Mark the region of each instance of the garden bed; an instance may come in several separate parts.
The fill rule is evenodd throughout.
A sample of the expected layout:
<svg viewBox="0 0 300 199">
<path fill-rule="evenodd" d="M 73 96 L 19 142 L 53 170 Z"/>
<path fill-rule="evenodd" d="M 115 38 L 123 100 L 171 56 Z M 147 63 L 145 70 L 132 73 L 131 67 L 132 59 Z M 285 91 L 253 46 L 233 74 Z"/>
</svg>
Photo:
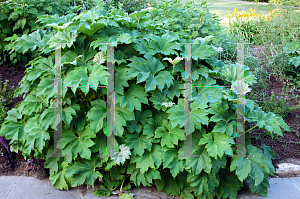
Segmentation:
<svg viewBox="0 0 300 199">
<path fill-rule="evenodd" d="M 289 113 L 288 117 L 284 118 L 284 120 L 288 125 L 291 129 L 291 132 L 283 132 L 284 137 L 274 137 L 273 139 L 269 136 L 265 136 L 265 141 L 264 141 L 267 146 L 271 146 L 276 155 L 276 159 L 272 160 L 274 167 L 283 162 L 290 158 L 295 159 L 299 158 L 300 154 L 299 132 L 300 124 L 296 124 L 299 120 L 296 116 L 296 114 L 300 115 L 300 109 Z M 25 160 L 20 152 L 15 155 L 14 165 L 15 169 L 11 169 L 5 157 L 0 156 L 0 175 L 28 175 L 27 171 L 28 167 Z M 13 85 L 17 85 L 23 78 L 25 69 L 18 66 L 7 68 L 3 66 L 0 66 L 0 71 L 1 77 L 5 80 L 9 80 L 8 85 L 9 90 Z M 283 84 L 279 82 L 271 75 L 267 81 L 268 87 L 268 92 L 273 92 L 276 96 L 280 96 L 281 94 Z M 254 130 L 251 134 L 251 143 L 256 146 L 260 146 L 261 142 L 258 136 L 265 131 L 263 130 Z M 261 53 L 264 49 L 258 46 L 254 46 L 252 49 L 252 55 L 253 55 L 261 59 L 265 59 L 264 55 Z M 7 106 L 10 109 L 14 107 L 22 101 L 22 97 L 17 97 L 19 98 L 14 98 L 13 103 Z M 297 105 L 294 99 L 289 102 L 290 107 L 291 106 Z M 34 176 L 36 172 L 30 172 L 29 176 L 30 175 Z M 0 151 L 5 149 L 1 144 L 0 146 Z M 270 72 L 268 68 L 265 68 L 269 72 Z"/>
<path fill-rule="evenodd" d="M 290 112 L 286 118 L 283 118 L 287 125 L 290 127 L 291 131 L 289 132 L 283 131 L 283 137 L 277 136 L 272 139 L 268 134 L 264 139 L 264 143 L 272 149 L 276 155 L 276 159 L 272 160 L 274 167 L 276 168 L 278 164 L 286 162 L 291 162 L 291 159 L 299 159 L 300 155 L 300 123 L 298 124 L 300 120 L 296 116 L 300 117 L 300 109 Z M 267 85 L 267 90 L 271 95 L 272 91 L 276 97 L 281 97 L 283 85 L 283 83 L 277 80 L 273 75 L 270 75 L 270 78 L 266 79 Z M 269 54 L 264 47 L 258 46 L 253 45 L 251 54 L 256 57 L 265 61 L 267 61 L 266 55 L 269 56 Z M 264 133 L 264 130 L 255 129 L 257 130 L 252 131 L 251 135 L 252 139 L 251 138 L 251 143 L 256 146 L 260 146 L 261 144 L 259 137 L 260 134 Z M 289 99 L 289 107 L 298 105 L 295 99 Z M 265 66 L 265 62 L 262 65 L 267 72 L 271 74 L 271 70 Z M 296 92 L 295 91 L 295 95 L 300 95 L 300 91 Z"/>
</svg>

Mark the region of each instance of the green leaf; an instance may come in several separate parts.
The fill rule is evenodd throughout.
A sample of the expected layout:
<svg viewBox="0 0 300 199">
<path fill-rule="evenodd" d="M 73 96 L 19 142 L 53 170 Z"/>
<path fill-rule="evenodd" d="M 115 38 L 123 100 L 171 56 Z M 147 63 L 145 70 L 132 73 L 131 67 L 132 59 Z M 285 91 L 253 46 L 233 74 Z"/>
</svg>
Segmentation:
<svg viewBox="0 0 300 199">
<path fill-rule="evenodd" d="M 175 42 L 174 41 L 178 38 L 174 38 L 167 33 L 161 36 L 156 36 L 154 35 L 150 38 L 153 40 L 150 40 L 149 45 L 150 48 L 154 49 L 154 54 L 159 53 L 161 53 L 165 55 L 169 55 L 173 54 L 178 55 L 178 53 L 174 50 L 181 50 L 180 45 Z"/>
<path fill-rule="evenodd" d="M 264 174 L 269 174 L 274 175 L 275 171 L 274 167 L 272 164 L 271 160 L 266 157 L 259 148 L 249 145 L 247 147 L 247 157 L 236 157 L 232 158 L 231 163 L 230 169 L 231 171 L 236 170 L 235 172 L 238 177 L 240 181 L 244 180 L 250 175 L 254 180 L 255 178 L 255 186 L 257 186 L 262 182 L 264 178 Z"/>
<path fill-rule="evenodd" d="M 212 163 L 211 159 L 208 154 L 207 150 L 204 149 L 204 146 L 197 146 L 197 147 L 193 149 L 193 155 L 197 156 L 195 157 L 188 157 L 186 161 L 186 169 L 191 169 L 193 174 L 193 175 L 197 175 L 201 173 L 203 171 L 207 173 L 211 173 Z M 198 156 L 200 157 L 197 157 Z"/>
<path fill-rule="evenodd" d="M 278 135 L 283 136 L 283 135 L 278 122 L 279 120 L 277 116 L 274 113 L 270 112 L 267 114 L 263 111 L 257 108 L 251 112 L 246 118 L 253 119 L 251 120 L 257 122 L 259 128 L 265 128 L 267 131 L 276 133 Z M 272 137 L 273 137 L 272 133 L 271 136 Z"/>
<path fill-rule="evenodd" d="M 88 185 L 94 185 L 95 180 L 98 178 L 102 178 L 103 176 L 99 171 L 95 171 L 97 167 L 101 167 L 102 165 L 99 160 L 97 155 L 93 155 L 90 160 L 83 160 L 85 159 L 78 160 L 69 168 L 66 175 L 67 177 L 71 177 L 72 175 L 72 186 L 74 187 L 82 185 L 84 183 Z"/>
<path fill-rule="evenodd" d="M 69 186 L 66 178 L 66 174 L 68 170 L 68 168 L 69 166 L 67 162 L 63 162 L 62 164 L 62 168 L 64 169 L 57 171 L 59 172 L 52 173 L 49 178 L 51 181 L 52 186 L 61 190 L 62 190 L 66 189 L 67 191 Z"/>
<path fill-rule="evenodd" d="M 148 99 L 153 103 L 155 109 L 159 110 L 163 108 L 164 111 L 165 109 L 165 105 L 164 107 L 163 103 L 167 103 L 167 102 L 171 103 L 169 98 L 168 98 L 166 94 L 165 95 L 162 91 L 156 90 L 152 92 L 152 94 L 151 98 Z"/>
<path fill-rule="evenodd" d="M 172 100 L 173 100 L 175 96 L 179 97 L 181 92 L 182 92 L 183 89 L 184 91 L 184 84 L 183 84 L 179 81 L 173 81 L 173 83 L 168 89 L 164 89 L 164 94 L 165 94 Z"/>
<path fill-rule="evenodd" d="M 264 152 L 264 156 L 265 154 L 268 158 L 273 159 L 277 158 L 276 157 L 275 153 L 274 152 L 271 148 L 270 146 L 266 146 L 263 142 L 262 140 L 261 145 L 261 150 L 262 148 Z"/>
<path fill-rule="evenodd" d="M 22 118 L 21 109 L 17 109 L 16 108 L 9 110 L 7 113 L 7 118 L 6 116 L 5 121 L 18 122 L 18 118 L 19 119 L 21 120 Z"/>
<path fill-rule="evenodd" d="M 214 175 L 201 172 L 201 173 L 197 175 L 193 175 L 192 173 L 189 173 L 187 179 L 188 182 L 192 182 L 190 184 L 191 187 L 194 187 L 194 191 L 196 195 L 200 195 L 203 194 L 205 195 L 213 192 L 215 188 L 219 186 L 219 181 L 218 176 L 214 176 Z"/>
<path fill-rule="evenodd" d="M 46 107 L 48 103 L 47 100 L 46 102 L 43 96 L 40 96 L 36 94 L 36 91 L 33 91 L 28 95 L 27 96 L 23 102 L 24 106 L 24 108 L 22 112 L 22 114 L 30 115 L 34 112 L 39 113 L 45 105 Z"/>
<path fill-rule="evenodd" d="M 217 191 L 216 192 L 218 197 L 221 198 L 221 197 L 224 198 L 236 199 L 237 197 L 238 192 L 243 186 L 243 184 L 237 177 L 233 172 L 230 172 L 228 167 L 224 169 L 221 169 L 220 172 L 220 178 L 219 187 L 217 187 Z"/>
<path fill-rule="evenodd" d="M 90 128 L 96 133 L 100 131 L 103 127 L 103 121 L 106 117 L 107 109 L 106 104 L 103 100 L 99 99 L 98 100 L 92 101 L 91 104 L 92 108 L 88 111 L 87 116 L 89 122 L 90 120 Z"/>
<path fill-rule="evenodd" d="M 185 165 L 183 161 L 178 159 L 179 158 L 175 156 L 178 155 L 179 155 L 178 150 L 174 149 L 169 149 L 162 154 L 163 158 L 163 167 L 166 168 L 170 168 L 171 173 L 173 178 L 175 178 L 179 172 L 183 172 L 183 170 Z"/>
<path fill-rule="evenodd" d="M 155 183 L 159 191 L 160 190 L 164 188 L 164 191 L 169 195 L 178 196 L 180 195 L 180 191 L 182 190 L 184 185 L 184 181 L 186 181 L 186 177 L 185 179 L 181 179 L 177 177 L 174 180 L 173 178 L 169 172 L 162 172 L 161 175 L 161 179 L 159 179 L 155 180 Z"/>
<path fill-rule="evenodd" d="M 9 122 L 3 125 L 2 126 L 0 132 L 0 136 L 6 136 L 6 139 L 10 139 L 14 141 L 21 141 L 24 145 L 25 141 L 25 138 L 24 125 L 25 127 L 24 123 L 20 122 Z"/>
<path fill-rule="evenodd" d="M 183 140 L 185 139 L 184 130 L 177 127 L 173 128 L 170 121 L 169 123 L 165 120 L 164 119 L 162 126 L 158 127 L 155 131 L 155 137 L 153 138 L 161 138 L 161 145 L 162 147 L 166 145 L 169 148 L 175 148 L 174 144 L 175 145 L 178 145 L 178 140 L 184 141 Z"/>
<path fill-rule="evenodd" d="M 109 177 L 109 173 L 106 173 L 104 176 L 103 183 L 104 184 L 99 187 L 101 188 L 97 190 L 94 194 L 101 197 L 102 196 L 108 196 L 112 195 L 112 192 L 115 188 L 116 187 L 120 185 L 121 183 L 121 181 L 115 181 L 111 180 L 110 175 Z"/>
<path fill-rule="evenodd" d="M 169 110 L 165 111 L 170 114 L 168 118 L 172 123 L 173 128 L 179 124 L 181 129 L 185 124 L 187 129 L 186 131 L 187 135 L 193 132 L 194 131 L 194 127 L 196 127 L 199 129 L 201 128 L 201 124 L 209 125 L 208 124 L 208 116 L 207 118 L 208 112 L 204 109 L 208 106 L 205 104 L 200 104 L 196 101 L 193 101 L 191 105 L 192 109 L 191 112 L 187 110 L 184 109 L 184 102 L 183 98 L 178 100 L 178 105 L 173 105 Z"/>
<path fill-rule="evenodd" d="M 48 75 L 44 77 L 43 77 L 38 85 L 37 90 L 37 95 L 42 95 L 46 97 L 46 99 L 52 98 L 54 95 L 54 75 Z"/>
<path fill-rule="evenodd" d="M 282 49 L 285 51 L 287 52 L 285 53 L 294 53 L 298 50 L 300 49 L 300 45 L 299 41 L 295 40 L 291 40 L 293 41 L 288 42 L 284 48 Z"/>
<path fill-rule="evenodd" d="M 231 65 L 226 65 L 223 67 L 222 74 L 223 75 L 226 77 L 226 80 L 232 83 L 233 83 L 239 80 L 242 82 L 250 84 L 250 85 L 256 82 L 255 77 L 255 76 L 251 74 L 248 70 L 249 70 L 249 67 L 243 65 L 237 64 L 229 64 Z"/>
<path fill-rule="evenodd" d="M 124 108 L 126 105 L 129 112 L 133 112 L 134 109 L 141 111 L 141 103 L 148 104 L 147 94 L 146 93 L 141 85 L 131 84 L 126 93 L 123 94 L 125 95 L 116 94 L 115 97 L 115 103 L 120 103 L 121 107 Z"/>
<path fill-rule="evenodd" d="M 138 41 L 133 45 L 133 46 L 135 50 L 139 52 L 141 54 L 147 54 L 154 55 L 155 53 L 153 49 L 151 48 L 149 48 L 149 46 L 148 42 L 143 39 L 142 39 Z"/>
<path fill-rule="evenodd" d="M 62 119 L 67 125 L 71 125 L 70 124 L 73 118 L 73 116 L 76 116 L 77 115 L 76 110 L 78 111 L 80 110 L 80 106 L 77 104 L 73 104 L 70 106 L 64 106 L 66 107 L 62 109 Z"/>
<path fill-rule="evenodd" d="M 135 134 L 130 134 L 126 135 L 126 140 L 125 140 L 128 146 L 132 149 L 133 149 L 135 155 L 136 155 L 142 156 L 144 153 L 146 148 L 149 151 L 151 151 L 152 144 L 153 138 L 149 138 L 145 135 L 143 135 L 139 136 L 139 133 L 133 133 Z"/>
<path fill-rule="evenodd" d="M 135 131 L 139 133 L 140 133 L 142 129 L 142 125 L 138 123 L 140 122 L 144 125 L 148 122 L 149 122 L 150 119 L 152 119 L 152 114 L 151 110 L 147 110 L 143 112 L 137 111 L 135 111 L 135 118 L 137 118 L 133 121 L 128 121 L 128 123 L 127 128 L 129 132 L 133 133 Z M 152 128 L 148 126 L 147 126 L 147 130 L 143 134 L 148 136 L 149 138 L 152 137 L 153 137 L 153 135 L 154 129 L 152 132 Z M 144 131 L 145 129 L 146 126 L 144 126 Z"/>
<path fill-rule="evenodd" d="M 90 24 L 86 21 L 82 22 L 84 23 L 81 23 L 80 27 L 78 29 L 79 32 L 82 32 L 88 35 L 88 36 L 92 36 L 100 29 L 106 26 L 104 23 L 96 22 Z"/>
<path fill-rule="evenodd" d="M 128 71 L 128 77 L 137 77 L 137 83 L 141 82 L 146 81 L 146 86 L 145 84 L 146 92 L 147 92 L 151 90 L 155 90 L 156 86 L 161 90 L 163 89 L 164 85 L 165 84 L 169 84 L 170 79 L 172 82 L 173 78 L 172 76 L 171 79 L 168 78 L 164 80 L 164 77 L 172 75 L 166 71 L 163 71 L 166 73 L 155 74 L 157 73 L 165 68 L 165 67 L 159 60 L 147 53 L 144 57 L 146 58 L 146 59 L 138 57 L 134 57 L 130 59 L 133 62 L 127 65 L 131 67 Z"/>
<path fill-rule="evenodd" d="M 142 184 L 144 186 L 151 186 L 153 179 L 161 179 L 161 177 L 159 171 L 156 169 L 149 168 L 146 172 L 142 173 L 140 169 L 138 168 L 136 168 L 135 164 L 130 164 L 127 170 L 127 174 L 131 174 L 130 176 L 130 180 L 133 181 L 136 186 L 138 186 Z"/>
<path fill-rule="evenodd" d="M 64 83 L 68 88 L 69 86 L 75 95 L 77 89 L 80 85 L 80 88 L 84 93 L 86 96 L 89 91 L 89 87 L 93 88 L 96 92 L 99 84 L 99 82 L 103 85 L 107 85 L 107 81 L 106 76 L 107 72 L 105 71 L 106 67 L 99 65 L 94 66 L 92 65 L 88 65 L 88 67 L 84 67 L 84 66 L 80 67 L 76 67 L 75 69 L 68 73 Z"/>
<path fill-rule="evenodd" d="M 58 44 L 60 44 L 62 49 L 64 49 L 67 45 L 70 48 L 76 40 L 76 38 L 78 35 L 66 30 L 65 30 L 57 32 L 47 43 L 50 45 L 50 48 L 54 47 Z"/>
<path fill-rule="evenodd" d="M 43 149 L 45 145 L 45 141 L 48 140 L 50 140 L 50 136 L 49 133 L 44 130 L 40 125 L 37 120 L 37 117 L 34 117 L 27 121 L 27 122 L 25 126 L 25 132 L 29 132 L 26 141 L 24 152 L 30 153 L 32 151 L 30 150 L 38 149 L 40 153 Z"/>
<path fill-rule="evenodd" d="M 153 168 L 154 169 L 158 168 L 161 163 L 162 156 L 160 155 L 162 154 L 159 150 L 159 148 L 152 152 L 146 151 L 140 156 L 133 155 L 131 159 L 131 163 L 137 162 L 136 163 L 136 168 L 139 168 L 142 173 L 145 173 L 149 168 Z M 156 168 L 154 164 L 154 162 L 157 166 Z"/>
<path fill-rule="evenodd" d="M 109 154 L 107 152 L 107 138 L 103 131 L 97 133 L 97 139 L 95 140 L 93 140 L 95 144 L 91 147 L 91 152 L 94 153 L 100 153 L 98 154 L 102 156 L 105 155 Z"/>
<path fill-rule="evenodd" d="M 268 179 L 264 178 L 262 182 L 263 183 L 261 183 L 257 186 L 253 185 L 255 184 L 255 180 L 252 178 L 248 178 L 247 181 L 249 183 L 249 187 L 252 193 L 257 193 L 265 197 L 267 197 L 268 189 L 269 188 L 270 188 L 269 182 Z"/>
<path fill-rule="evenodd" d="M 300 64 L 300 56 L 296 57 L 291 57 L 293 58 L 289 59 L 289 63 L 293 64 L 296 68 L 298 68 Z"/>
<path fill-rule="evenodd" d="M 147 11 L 146 10 L 142 10 L 140 11 L 134 11 L 133 13 L 129 14 L 129 17 L 136 19 L 138 21 L 144 16 L 145 16 Z"/>
<path fill-rule="evenodd" d="M 219 172 L 221 168 L 225 168 L 226 167 L 227 159 L 227 155 L 224 154 L 222 157 L 223 158 L 211 158 L 212 162 L 212 174 L 214 174 L 214 175 Z"/>
<path fill-rule="evenodd" d="M 70 158 L 73 159 L 77 158 L 78 154 L 83 158 L 88 159 L 92 158 L 91 157 L 91 152 L 90 147 L 94 145 L 94 142 L 90 139 L 96 137 L 95 133 L 89 127 L 85 127 L 83 131 L 78 131 L 80 130 L 74 129 L 76 133 L 76 134 L 71 130 L 64 131 L 62 134 L 62 138 L 60 142 L 62 143 L 62 154 L 65 155 L 71 156 L 72 157 L 68 158 L 70 161 Z"/>
<path fill-rule="evenodd" d="M 199 81 L 195 82 L 195 86 L 199 86 L 199 87 L 195 88 L 193 86 L 192 91 L 192 97 L 193 101 L 194 99 L 198 102 L 202 104 L 205 104 L 209 102 L 212 103 L 218 103 L 221 101 L 222 95 L 223 95 L 221 91 L 222 89 L 217 87 L 213 87 L 213 86 L 216 82 L 214 79 L 210 78 L 209 78 L 205 81 Z M 201 86 L 203 86 L 203 87 L 200 87 Z"/>
<path fill-rule="evenodd" d="M 44 164 L 45 169 L 46 168 L 49 168 L 50 172 L 50 174 L 52 174 L 56 172 L 57 173 L 59 169 L 59 165 L 62 165 L 62 163 L 64 160 L 64 158 L 63 157 L 55 156 L 53 147 L 49 147 L 48 151 L 47 152 L 46 160 Z"/>
<path fill-rule="evenodd" d="M 220 158 L 222 157 L 224 153 L 228 155 L 233 155 L 233 151 L 230 145 L 235 143 L 233 139 L 226 134 L 221 134 L 217 132 L 210 132 L 212 133 L 205 134 L 201 140 L 200 138 L 199 145 L 201 145 L 205 144 L 205 148 L 207 149 L 209 156 L 216 158 L 219 156 Z"/>
<path fill-rule="evenodd" d="M 115 135 L 121 137 L 122 137 L 124 130 L 124 126 L 127 126 L 126 121 L 134 120 L 135 119 L 134 112 L 130 112 L 125 108 L 121 108 L 119 104 L 116 104 L 115 107 Z M 109 134 L 108 136 L 110 136 Z"/>
<path fill-rule="evenodd" d="M 115 72 L 115 90 L 116 94 L 119 94 L 124 95 L 124 87 L 129 87 L 128 80 L 131 78 L 127 76 L 128 68 L 123 68 L 120 70 Z"/>
<path fill-rule="evenodd" d="M 123 43 L 128 44 L 132 42 L 132 36 L 128 33 L 121 33 L 123 34 L 119 34 L 121 35 L 119 36 L 117 41 L 121 43 Z"/>
<path fill-rule="evenodd" d="M 192 187 L 183 187 L 185 188 L 181 191 L 180 198 L 180 199 L 184 199 L 191 198 L 191 199 L 195 198 L 193 194 L 192 195 L 193 189 Z"/>
<path fill-rule="evenodd" d="M 229 123 L 225 121 L 219 121 L 215 126 L 213 130 L 211 131 L 214 132 L 218 132 L 222 133 L 222 134 L 226 132 L 228 136 L 232 136 L 235 131 L 236 133 L 235 125 L 236 127 L 236 121 L 232 121 Z"/>
<path fill-rule="evenodd" d="M 130 194 L 125 193 L 122 193 L 119 195 L 119 199 L 129 199 L 134 198 L 129 195 Z"/>
<path fill-rule="evenodd" d="M 192 57 L 194 60 L 203 59 L 207 59 L 207 58 L 212 56 L 216 52 L 213 48 L 212 46 L 207 45 L 203 45 L 199 46 L 198 44 L 194 44 L 192 47 Z"/>
</svg>

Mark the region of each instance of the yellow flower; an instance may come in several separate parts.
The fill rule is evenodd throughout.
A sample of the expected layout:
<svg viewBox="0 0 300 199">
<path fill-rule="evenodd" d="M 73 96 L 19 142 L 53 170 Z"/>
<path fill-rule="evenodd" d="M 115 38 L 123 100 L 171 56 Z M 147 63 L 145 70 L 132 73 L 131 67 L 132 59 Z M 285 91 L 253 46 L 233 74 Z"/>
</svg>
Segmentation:
<svg viewBox="0 0 300 199">
<path fill-rule="evenodd" d="M 248 10 L 250 11 L 254 10 L 252 9 L 252 8 Z"/>
<path fill-rule="evenodd" d="M 229 14 L 227 14 L 227 18 L 229 18 Z"/>
<path fill-rule="evenodd" d="M 237 12 L 237 8 L 234 8 L 233 11 L 236 12 Z"/>
</svg>

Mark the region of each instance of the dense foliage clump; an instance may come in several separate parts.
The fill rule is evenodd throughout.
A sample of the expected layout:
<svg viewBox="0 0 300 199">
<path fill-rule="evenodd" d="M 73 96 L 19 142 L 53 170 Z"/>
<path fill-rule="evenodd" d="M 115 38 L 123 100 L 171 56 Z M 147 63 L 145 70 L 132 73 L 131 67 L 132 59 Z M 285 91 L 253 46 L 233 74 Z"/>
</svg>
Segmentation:
<svg viewBox="0 0 300 199">
<path fill-rule="evenodd" d="M 99 190 L 94 193 L 100 196 L 111 195 L 116 188 L 129 189 L 131 184 L 149 186 L 154 183 L 159 190 L 163 190 L 170 195 L 179 195 L 183 198 L 214 198 L 236 198 L 238 192 L 243 186 L 243 180 L 248 182 L 252 191 L 265 196 L 269 185 L 267 177 L 275 172 L 271 160 L 273 156 L 270 149 L 264 145 L 259 148 L 251 145 L 248 131 L 246 134 L 246 157 L 236 156 L 236 115 L 238 96 L 243 95 L 250 91 L 249 86 L 256 82 L 248 67 L 237 64 L 225 64 L 216 58 L 220 49 L 212 45 L 214 33 L 220 29 L 216 19 L 209 13 L 205 3 L 196 6 L 193 2 L 177 3 L 173 1 L 157 8 L 150 8 L 129 14 L 117 8 L 109 12 L 105 9 L 98 7 L 80 13 L 63 16 L 41 16 L 38 20 L 39 24 L 52 28 L 35 31 L 14 41 L 12 51 L 17 50 L 27 51 L 34 50 L 40 55 L 29 62 L 26 73 L 15 95 L 24 94 L 25 100 L 9 112 L 0 131 L 0 135 L 9 138 L 12 151 L 21 151 L 25 156 L 46 159 L 45 167 L 50 169 L 50 178 L 53 186 L 60 189 L 66 189 L 84 184 L 93 185 L 96 180 L 103 182 Z M 107 80 L 112 73 L 107 72 L 108 53 L 106 43 L 114 47 L 115 111 L 115 148 L 108 158 L 102 156 L 106 154 L 107 112 Z M 266 130 L 271 135 L 282 135 L 281 127 L 290 130 L 282 119 L 271 112 L 266 113 L 251 100 L 245 99 L 245 121 Z M 54 119 L 54 71 L 55 47 L 59 42 L 61 46 L 62 106 L 62 137 L 54 147 L 54 131 L 58 123 Z M 188 109 L 184 106 L 188 96 L 185 90 L 185 81 L 187 77 L 184 59 L 188 53 L 183 43 L 191 43 L 192 72 L 190 77 L 193 85 Z M 186 136 L 192 134 L 192 156 L 185 157 L 184 151 Z M 54 148 L 61 148 L 63 157 L 53 157 Z M 35 38 L 34 44 L 27 39 Z M 230 84 L 231 88 L 221 87 Z"/>
</svg>

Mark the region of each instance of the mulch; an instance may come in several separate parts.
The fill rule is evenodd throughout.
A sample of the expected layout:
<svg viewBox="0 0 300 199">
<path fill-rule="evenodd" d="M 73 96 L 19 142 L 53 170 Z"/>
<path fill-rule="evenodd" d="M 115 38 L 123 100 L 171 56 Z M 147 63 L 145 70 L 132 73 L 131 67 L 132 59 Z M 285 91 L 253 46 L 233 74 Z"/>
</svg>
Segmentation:
<svg viewBox="0 0 300 199">
<path fill-rule="evenodd" d="M 27 164 L 21 152 L 17 153 L 19 154 L 13 153 L 14 158 L 13 159 L 13 169 L 9 166 L 8 162 L 4 156 L 0 156 L 0 175 L 26 175 L 27 173 Z M 0 72 L 2 81 L 9 80 L 8 83 L 7 91 L 8 91 L 14 86 L 18 86 L 20 81 L 21 81 L 25 74 L 25 69 L 19 66 L 8 67 L 0 66 Z M 16 98 L 14 98 L 12 103 L 6 106 L 10 109 L 14 108 L 15 106 L 23 100 L 22 96 Z M 0 144 L 0 151 L 3 151 L 2 152 L 6 150 L 2 144 Z"/>
<path fill-rule="evenodd" d="M 300 142 L 300 124 L 295 123 L 300 120 L 300 119 L 296 118 L 296 114 L 300 115 L 300 109 L 289 113 L 288 117 L 284 118 L 284 120 L 291 129 L 294 129 L 290 132 L 283 132 L 284 137 L 280 137 L 272 139 L 269 135 L 266 135 L 264 141 L 267 146 L 271 146 L 276 155 L 276 159 L 272 160 L 274 167 L 277 167 L 278 164 L 284 162 L 290 162 L 296 159 L 300 160 L 300 144 L 296 142 Z M 24 158 L 20 151 L 18 154 L 14 154 L 15 158 L 13 163 L 14 167 L 12 170 L 4 156 L 0 156 L 0 175 L 28 175 L 27 169 L 29 168 Z M 17 86 L 24 76 L 25 69 L 18 66 L 11 67 L 7 68 L 3 66 L 0 66 L 0 73 L 3 80 L 9 80 L 8 85 L 8 89 L 14 85 Z M 281 96 L 282 83 L 276 81 L 276 80 L 272 75 L 268 83 L 268 91 L 273 92 L 277 96 Z M 256 139 L 260 134 L 264 133 L 264 130 L 255 130 L 251 132 L 251 143 L 256 146 L 260 146 L 260 139 Z M 263 50 L 261 47 L 254 46 L 252 53 L 256 56 L 263 59 L 264 55 L 259 52 Z M 13 98 L 13 103 L 9 104 L 8 107 L 10 109 L 16 106 L 18 103 L 22 101 L 23 97 Z M 292 100 L 290 103 L 290 106 L 296 105 L 296 101 Z M 0 143 L 0 152 L 6 150 Z M 30 172 L 30 175 L 34 175 L 34 172 Z M 298 95 L 300 96 L 299 92 Z"/>
</svg>

